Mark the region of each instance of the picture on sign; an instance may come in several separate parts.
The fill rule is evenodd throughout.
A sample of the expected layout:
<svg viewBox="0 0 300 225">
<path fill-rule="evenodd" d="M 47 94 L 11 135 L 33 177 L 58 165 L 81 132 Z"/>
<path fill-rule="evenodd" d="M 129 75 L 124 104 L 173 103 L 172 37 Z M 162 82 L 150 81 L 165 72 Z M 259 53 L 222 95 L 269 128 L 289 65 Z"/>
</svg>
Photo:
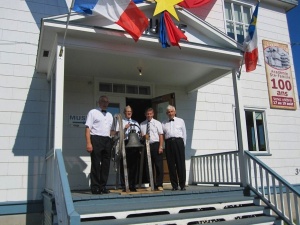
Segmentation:
<svg viewBox="0 0 300 225">
<path fill-rule="evenodd" d="M 263 48 L 265 65 L 268 87 L 270 106 L 272 108 L 286 109 L 295 110 L 296 106 L 294 90 L 293 79 L 291 71 L 290 58 L 289 52 L 288 45 L 270 41 L 263 40 Z"/>
</svg>

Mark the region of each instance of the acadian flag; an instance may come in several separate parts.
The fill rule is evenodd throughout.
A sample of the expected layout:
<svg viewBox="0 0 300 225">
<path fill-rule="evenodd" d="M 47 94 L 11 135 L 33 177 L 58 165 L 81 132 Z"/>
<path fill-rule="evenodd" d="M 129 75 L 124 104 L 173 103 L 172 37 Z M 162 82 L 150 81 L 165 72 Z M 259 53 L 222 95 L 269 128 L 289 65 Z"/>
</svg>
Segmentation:
<svg viewBox="0 0 300 225">
<path fill-rule="evenodd" d="M 254 11 L 248 30 L 248 34 L 243 44 L 244 48 L 244 55 L 246 70 L 246 72 L 250 72 L 256 69 L 256 67 L 258 59 L 258 55 L 257 38 L 257 31 L 256 27 L 257 19 L 258 14 L 259 2 L 258 2 Z"/>
<path fill-rule="evenodd" d="M 125 31 L 129 33 L 136 42 L 148 26 L 148 19 L 145 15 L 135 4 L 132 0 L 75 0 L 73 10 L 79 13 L 83 13 L 92 15 L 99 14 L 103 16 L 122 27 Z"/>
</svg>

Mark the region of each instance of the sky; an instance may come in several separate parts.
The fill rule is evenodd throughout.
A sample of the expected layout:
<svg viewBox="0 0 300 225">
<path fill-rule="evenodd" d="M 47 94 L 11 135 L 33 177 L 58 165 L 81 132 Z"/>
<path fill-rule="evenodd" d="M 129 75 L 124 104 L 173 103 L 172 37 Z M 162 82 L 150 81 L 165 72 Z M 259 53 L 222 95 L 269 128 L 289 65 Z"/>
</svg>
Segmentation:
<svg viewBox="0 0 300 225">
<path fill-rule="evenodd" d="M 293 59 L 295 70 L 296 77 L 298 90 L 298 95 L 300 95 L 299 90 L 300 92 L 300 24 L 299 26 L 300 20 L 300 3 L 298 6 L 288 12 L 287 15 L 289 29 L 292 49 Z M 295 43 L 294 45 L 292 44 Z"/>
</svg>

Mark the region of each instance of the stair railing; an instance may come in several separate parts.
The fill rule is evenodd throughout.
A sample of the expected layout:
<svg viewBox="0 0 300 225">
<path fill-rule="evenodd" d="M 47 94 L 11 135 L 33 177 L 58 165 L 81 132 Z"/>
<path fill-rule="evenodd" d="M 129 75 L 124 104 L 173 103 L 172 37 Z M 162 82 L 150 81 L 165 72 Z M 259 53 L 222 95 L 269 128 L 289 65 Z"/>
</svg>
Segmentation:
<svg viewBox="0 0 300 225">
<path fill-rule="evenodd" d="M 299 203 L 300 199 L 300 193 L 290 184 L 274 171 L 266 165 L 255 156 L 248 151 L 244 151 L 244 160 L 246 171 L 248 175 L 247 186 L 252 191 L 283 220 L 288 224 L 292 225 L 294 224 L 300 224 L 299 211 L 300 213 L 300 207 Z M 233 151 L 229 152 L 225 152 L 191 157 L 192 179 L 192 184 L 212 184 L 217 185 L 221 184 L 240 185 L 242 186 L 239 160 L 239 151 Z M 294 218 L 295 223 L 293 221 Z"/>
<path fill-rule="evenodd" d="M 75 211 L 68 180 L 64 162 L 62 154 L 62 152 L 60 149 L 56 149 L 55 151 L 54 170 L 54 193 L 58 222 L 59 225 L 80 225 L 80 215 Z"/>
<path fill-rule="evenodd" d="M 248 151 L 245 151 L 245 158 L 244 158 L 248 174 L 248 185 L 253 192 L 267 205 L 287 223 L 290 224 L 300 224 L 299 212 L 300 210 L 299 204 L 300 198 L 300 193 L 288 182 L 265 164 L 255 156 Z M 294 218 L 296 223 L 292 222 Z"/>
</svg>

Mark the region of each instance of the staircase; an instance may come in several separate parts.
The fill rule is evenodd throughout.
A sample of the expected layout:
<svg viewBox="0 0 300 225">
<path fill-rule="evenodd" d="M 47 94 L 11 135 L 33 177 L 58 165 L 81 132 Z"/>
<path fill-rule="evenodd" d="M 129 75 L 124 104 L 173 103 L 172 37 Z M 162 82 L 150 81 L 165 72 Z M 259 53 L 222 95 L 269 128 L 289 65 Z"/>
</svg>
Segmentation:
<svg viewBox="0 0 300 225">
<path fill-rule="evenodd" d="M 139 188 L 137 193 L 123 193 L 116 191 L 106 195 L 91 195 L 89 191 L 85 191 L 72 192 L 72 196 L 75 210 L 80 215 L 81 225 L 106 225 L 141 224 L 148 225 L 153 224 L 160 225 L 164 224 L 174 225 L 199 224 L 210 223 L 218 225 L 243 225 L 266 224 L 281 224 L 281 221 L 271 215 L 271 211 L 267 208 L 258 204 L 260 202 L 253 196 L 243 196 L 243 188 L 239 187 L 228 187 L 198 186 L 188 186 L 186 191 L 171 191 L 170 187 L 161 192 L 146 192 Z"/>
</svg>

